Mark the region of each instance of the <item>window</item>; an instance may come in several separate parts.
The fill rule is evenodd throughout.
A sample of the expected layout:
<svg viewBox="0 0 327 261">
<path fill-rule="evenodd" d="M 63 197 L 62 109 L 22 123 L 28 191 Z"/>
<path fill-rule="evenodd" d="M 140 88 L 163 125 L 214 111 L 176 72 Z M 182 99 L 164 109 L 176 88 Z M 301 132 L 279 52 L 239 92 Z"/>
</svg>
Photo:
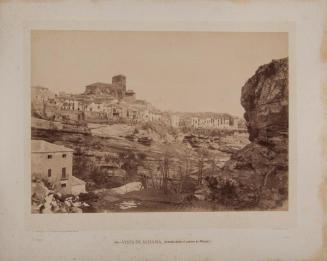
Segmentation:
<svg viewBox="0 0 327 261">
<path fill-rule="evenodd" d="M 49 160 L 50 159 L 52 158 L 52 155 L 49 155 L 47 156 Z"/>
<path fill-rule="evenodd" d="M 61 186 L 63 188 L 67 187 L 66 186 L 66 183 L 62 183 Z"/>
<path fill-rule="evenodd" d="M 48 169 L 48 177 L 51 177 L 51 169 Z"/>
<path fill-rule="evenodd" d="M 66 158 L 66 154 L 62 154 L 62 157 L 65 158 Z"/>
<path fill-rule="evenodd" d="M 65 179 L 66 177 L 66 168 L 62 168 L 62 179 Z"/>
</svg>

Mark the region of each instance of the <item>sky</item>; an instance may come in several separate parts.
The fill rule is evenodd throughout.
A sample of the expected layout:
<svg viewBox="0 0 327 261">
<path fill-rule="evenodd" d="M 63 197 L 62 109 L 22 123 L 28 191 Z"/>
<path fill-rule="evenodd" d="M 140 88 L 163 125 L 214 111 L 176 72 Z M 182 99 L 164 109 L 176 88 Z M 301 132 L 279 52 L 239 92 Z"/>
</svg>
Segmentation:
<svg viewBox="0 0 327 261">
<path fill-rule="evenodd" d="M 133 89 L 136 93 L 137 98 L 146 100 L 162 110 L 186 112 L 208 112 L 229 113 L 236 116 L 242 116 L 244 111 L 240 103 L 241 89 L 244 84 L 255 72 L 259 66 L 268 63 L 273 59 L 280 59 L 288 56 L 288 33 L 204 32 L 135 32 L 91 31 L 52 31 L 33 31 L 31 39 L 31 86 L 45 86 L 54 92 L 81 93 L 85 91 L 85 86 L 95 82 L 102 82 L 111 83 L 112 76 L 123 73 L 127 78 L 127 89 Z"/>
</svg>

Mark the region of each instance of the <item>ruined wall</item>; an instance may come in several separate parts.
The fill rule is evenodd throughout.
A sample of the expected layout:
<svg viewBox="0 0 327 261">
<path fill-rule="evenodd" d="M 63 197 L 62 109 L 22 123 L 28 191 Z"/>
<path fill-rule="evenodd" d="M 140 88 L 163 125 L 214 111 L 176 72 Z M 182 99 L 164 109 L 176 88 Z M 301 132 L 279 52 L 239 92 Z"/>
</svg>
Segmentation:
<svg viewBox="0 0 327 261">
<path fill-rule="evenodd" d="M 32 117 L 31 119 L 32 135 L 33 137 L 33 132 L 37 132 L 40 131 L 45 130 L 49 131 L 49 135 L 53 135 L 55 134 L 51 131 L 58 131 L 56 130 L 62 131 L 75 133 L 79 133 L 90 134 L 90 130 L 87 126 L 85 122 L 81 122 L 79 125 L 73 124 L 65 123 L 61 121 L 53 121 Z M 52 142 L 54 141 L 49 141 Z"/>
<path fill-rule="evenodd" d="M 83 114 L 85 115 L 85 119 L 87 122 L 94 123 L 107 123 L 109 119 L 107 113 L 101 112 L 87 111 Z"/>
</svg>

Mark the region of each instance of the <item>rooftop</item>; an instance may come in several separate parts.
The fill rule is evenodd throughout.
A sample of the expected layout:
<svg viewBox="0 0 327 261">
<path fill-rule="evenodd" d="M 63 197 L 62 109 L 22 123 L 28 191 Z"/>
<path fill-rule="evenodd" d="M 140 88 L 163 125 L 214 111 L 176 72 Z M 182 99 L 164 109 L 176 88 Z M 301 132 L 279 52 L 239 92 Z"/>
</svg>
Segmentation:
<svg viewBox="0 0 327 261">
<path fill-rule="evenodd" d="M 58 145 L 44 141 L 45 140 L 32 140 L 31 143 L 31 152 L 37 153 L 48 152 L 73 152 L 73 150 L 64 146 Z"/>
<path fill-rule="evenodd" d="M 95 87 L 112 87 L 112 84 L 100 82 L 95 82 L 97 83 L 93 83 L 89 85 L 86 86 L 88 87 L 92 87 L 90 86 Z"/>
<path fill-rule="evenodd" d="M 77 185 L 85 185 L 86 183 L 86 182 L 74 176 L 72 176 L 72 186 Z"/>
<path fill-rule="evenodd" d="M 113 78 L 126 78 L 126 76 L 121 74 L 119 74 L 112 77 Z"/>
<path fill-rule="evenodd" d="M 136 93 L 132 90 L 128 90 L 127 89 L 126 94 L 134 94 Z"/>
</svg>

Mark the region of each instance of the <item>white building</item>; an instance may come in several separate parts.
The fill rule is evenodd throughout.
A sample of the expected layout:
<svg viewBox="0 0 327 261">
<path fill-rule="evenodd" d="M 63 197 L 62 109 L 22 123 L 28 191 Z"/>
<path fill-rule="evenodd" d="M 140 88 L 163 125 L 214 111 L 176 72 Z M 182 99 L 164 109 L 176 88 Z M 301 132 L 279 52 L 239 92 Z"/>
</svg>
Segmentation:
<svg viewBox="0 0 327 261">
<path fill-rule="evenodd" d="M 86 110 L 92 112 L 106 112 L 107 108 L 104 103 L 92 102 L 91 103 L 87 105 Z"/>
<path fill-rule="evenodd" d="M 145 110 L 141 112 L 141 120 L 145 122 L 152 121 L 160 121 L 162 116 L 161 115 L 160 113 L 152 112 L 148 110 Z"/>
<path fill-rule="evenodd" d="M 33 176 L 47 182 L 52 186 L 54 190 L 60 192 L 64 194 L 70 194 L 75 191 L 81 191 L 85 191 L 85 181 L 84 184 L 84 190 L 81 187 L 83 181 L 76 182 L 77 178 L 72 176 L 73 156 L 73 150 L 64 146 L 61 146 L 41 140 L 31 140 L 31 172 Z M 75 188 L 76 184 L 79 187 Z"/>
<path fill-rule="evenodd" d="M 170 119 L 171 121 L 171 126 L 175 128 L 178 128 L 179 127 L 180 117 L 177 115 L 171 115 Z"/>
<path fill-rule="evenodd" d="M 191 119 L 191 126 L 194 128 L 214 129 L 229 129 L 232 127 L 229 119 L 222 117 L 215 118 L 209 117 L 205 118 L 193 117 Z"/>
</svg>

